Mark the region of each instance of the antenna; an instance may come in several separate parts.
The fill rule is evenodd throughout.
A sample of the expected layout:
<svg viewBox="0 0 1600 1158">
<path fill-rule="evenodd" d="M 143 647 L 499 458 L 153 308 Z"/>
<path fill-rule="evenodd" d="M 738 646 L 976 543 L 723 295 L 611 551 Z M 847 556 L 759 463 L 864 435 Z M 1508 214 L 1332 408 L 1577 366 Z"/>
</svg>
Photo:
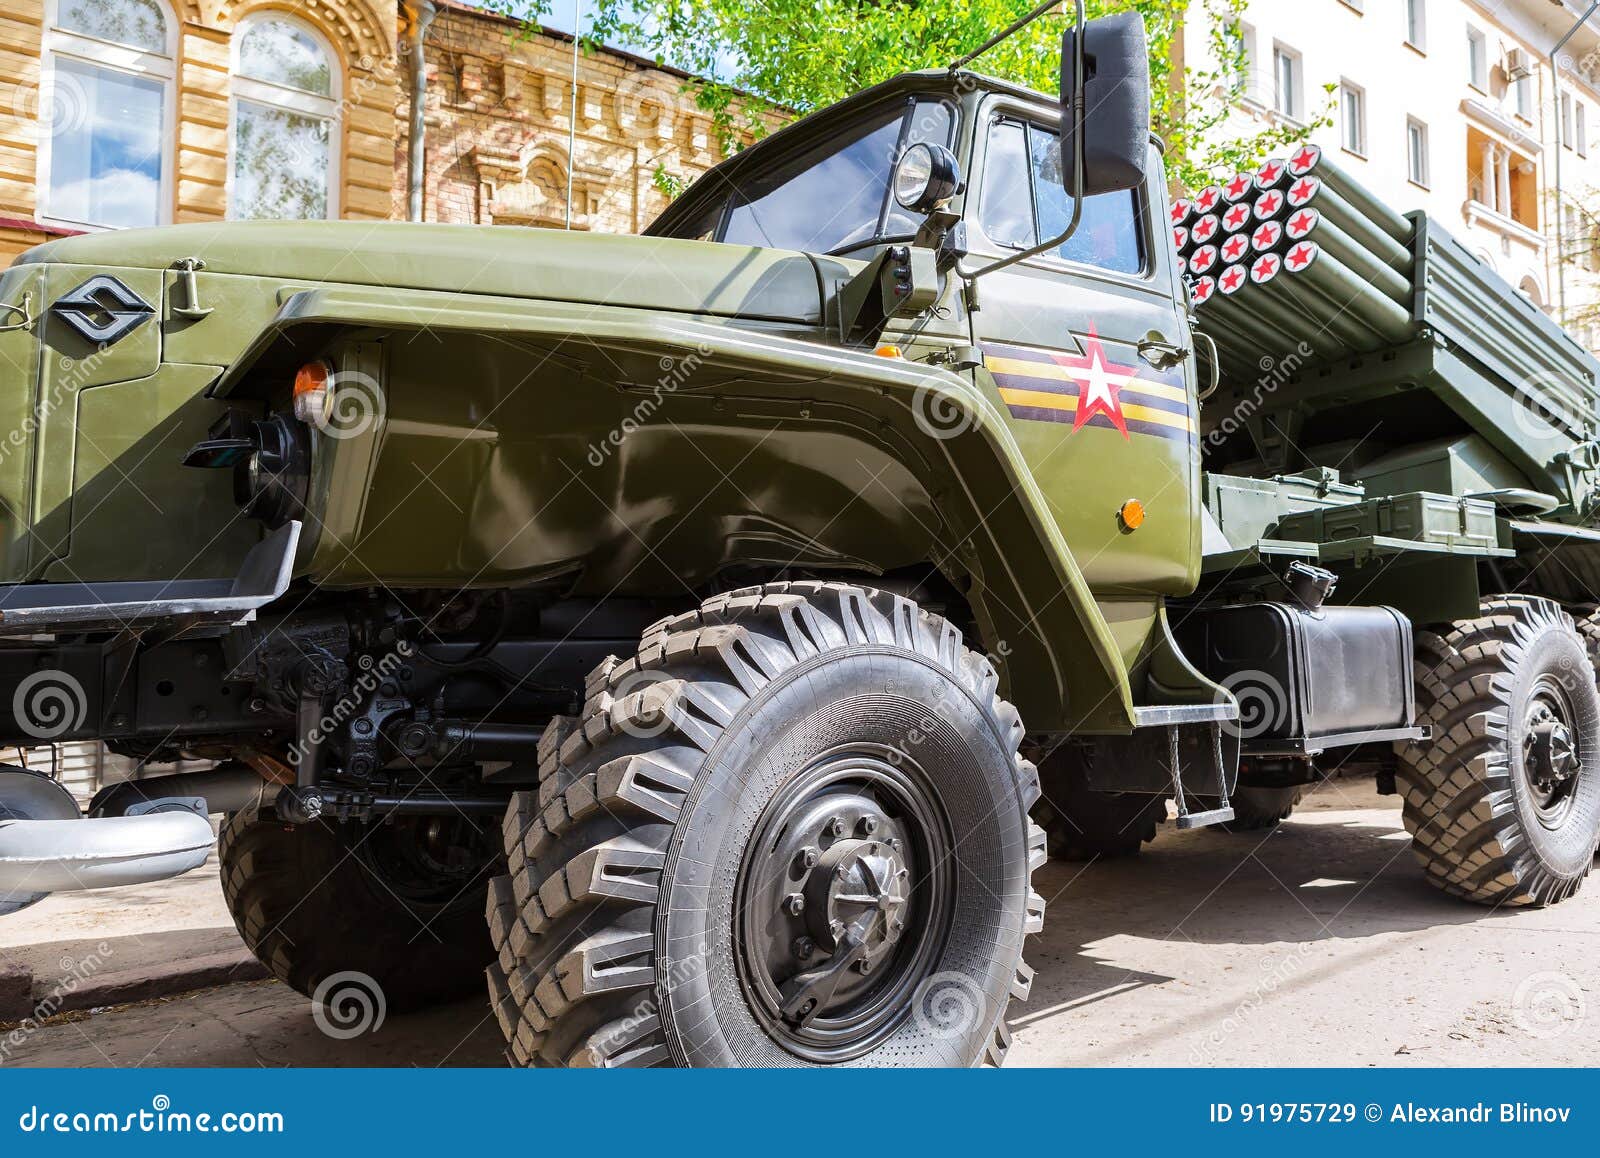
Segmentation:
<svg viewBox="0 0 1600 1158">
<path fill-rule="evenodd" d="M 1058 7 L 1062 0 L 1048 0 L 1045 4 L 1041 5 L 985 42 L 981 46 L 950 63 L 947 70 L 952 75 L 975 59 Z"/>
</svg>

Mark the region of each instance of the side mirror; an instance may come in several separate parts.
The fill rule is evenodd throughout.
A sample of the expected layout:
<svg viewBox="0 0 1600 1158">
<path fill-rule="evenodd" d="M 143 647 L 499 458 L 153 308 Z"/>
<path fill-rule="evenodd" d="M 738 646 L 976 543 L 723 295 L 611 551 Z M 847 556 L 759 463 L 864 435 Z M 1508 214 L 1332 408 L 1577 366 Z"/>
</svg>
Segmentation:
<svg viewBox="0 0 1600 1158">
<path fill-rule="evenodd" d="M 1062 121 L 1061 152 L 1063 185 L 1070 196 L 1076 193 L 1077 135 L 1082 134 L 1083 155 L 1082 194 L 1086 196 L 1135 188 L 1143 183 L 1149 152 L 1150 73 L 1144 19 L 1131 10 L 1072 26 L 1063 39 L 1061 86 Z M 1078 67 L 1080 45 L 1083 62 L 1081 78 Z"/>
</svg>

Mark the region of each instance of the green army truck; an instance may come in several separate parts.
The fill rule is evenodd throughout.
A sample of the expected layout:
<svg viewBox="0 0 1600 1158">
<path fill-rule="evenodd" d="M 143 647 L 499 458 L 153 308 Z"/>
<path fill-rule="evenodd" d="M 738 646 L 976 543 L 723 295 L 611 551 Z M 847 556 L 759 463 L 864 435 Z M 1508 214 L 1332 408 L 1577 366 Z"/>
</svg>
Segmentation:
<svg viewBox="0 0 1600 1158">
<path fill-rule="evenodd" d="M 1203 473 L 1201 393 L 1221 389 L 1224 345 L 1194 329 L 1149 102 L 1145 32 L 1135 15 L 1084 23 L 1081 8 L 1064 42 L 1060 101 L 953 66 L 884 83 L 776 133 L 701 179 L 640 238 L 414 224 L 246 223 L 79 236 L 32 249 L 0 277 L 1 394 L 0 741 L 22 747 L 95 738 L 143 762 L 143 777 L 103 789 L 84 814 L 49 776 L 21 767 L 0 772 L 0 912 L 63 890 L 159 879 L 200 865 L 220 814 L 223 890 L 246 943 L 285 984 L 335 1006 L 359 988 L 401 1010 L 487 986 L 512 1059 L 534 1065 L 979 1064 L 1004 1058 L 1007 1004 L 1029 993 L 1023 942 L 1045 919 L 1030 877 L 1049 854 L 1124 839 L 1175 806 L 1180 828 L 1238 823 L 1237 798 L 1315 781 L 1335 760 L 1390 776 L 1427 763 L 1414 832 L 1439 883 L 1484 902 L 1550 903 L 1578 887 L 1600 836 L 1600 712 L 1590 658 L 1563 602 L 1498 587 L 1417 599 L 1335 578 L 1322 551 L 1275 552 L 1276 503 L 1325 516 L 1346 484 L 1242 468 L 1226 483 Z M 1385 534 L 1386 558 L 1438 560 L 1434 538 Z M 1478 565 L 1506 559 L 1500 523 L 1461 548 Z M 1230 546 L 1260 572 L 1235 585 L 1215 562 Z M 1264 731 L 1252 706 L 1264 686 L 1287 705 Z M 162 772 L 178 758 L 215 761 L 205 772 Z M 1419 644 L 1437 665 L 1413 674 Z"/>
</svg>

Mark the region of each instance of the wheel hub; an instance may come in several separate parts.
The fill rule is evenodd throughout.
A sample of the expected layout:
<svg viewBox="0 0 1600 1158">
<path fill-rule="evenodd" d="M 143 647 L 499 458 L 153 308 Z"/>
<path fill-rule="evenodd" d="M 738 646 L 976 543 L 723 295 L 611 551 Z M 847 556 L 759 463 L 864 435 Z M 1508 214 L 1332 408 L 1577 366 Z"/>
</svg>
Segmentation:
<svg viewBox="0 0 1600 1158">
<path fill-rule="evenodd" d="M 766 808 L 749 845 L 741 875 L 739 964 L 752 1007 L 776 1038 L 800 1055 L 833 1060 L 860 1052 L 904 1015 L 906 996 L 923 977 L 947 923 L 949 843 L 930 803 L 906 770 L 871 760 L 836 758 L 797 778 Z"/>
<path fill-rule="evenodd" d="M 1542 823 L 1552 828 L 1560 825 L 1572 800 L 1583 765 L 1583 754 L 1569 722 L 1569 708 L 1559 686 L 1547 683 L 1540 686 L 1529 700 L 1522 728 L 1522 771 Z"/>
</svg>

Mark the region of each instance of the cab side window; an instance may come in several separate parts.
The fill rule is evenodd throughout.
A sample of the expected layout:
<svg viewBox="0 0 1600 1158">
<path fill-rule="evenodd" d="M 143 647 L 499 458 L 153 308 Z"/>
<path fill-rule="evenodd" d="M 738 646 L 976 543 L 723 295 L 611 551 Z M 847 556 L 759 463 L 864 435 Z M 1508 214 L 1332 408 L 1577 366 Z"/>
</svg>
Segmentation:
<svg viewBox="0 0 1600 1158">
<path fill-rule="evenodd" d="M 979 225 L 993 242 L 1012 249 L 1027 249 L 1064 231 L 1072 215 L 1072 200 L 1062 185 L 1059 136 L 1055 132 L 1016 120 L 1000 119 L 990 126 L 979 210 Z M 1077 233 L 1050 253 L 1064 260 L 1119 273 L 1138 274 L 1145 268 L 1145 241 L 1138 190 L 1095 195 L 1086 200 Z"/>
</svg>

